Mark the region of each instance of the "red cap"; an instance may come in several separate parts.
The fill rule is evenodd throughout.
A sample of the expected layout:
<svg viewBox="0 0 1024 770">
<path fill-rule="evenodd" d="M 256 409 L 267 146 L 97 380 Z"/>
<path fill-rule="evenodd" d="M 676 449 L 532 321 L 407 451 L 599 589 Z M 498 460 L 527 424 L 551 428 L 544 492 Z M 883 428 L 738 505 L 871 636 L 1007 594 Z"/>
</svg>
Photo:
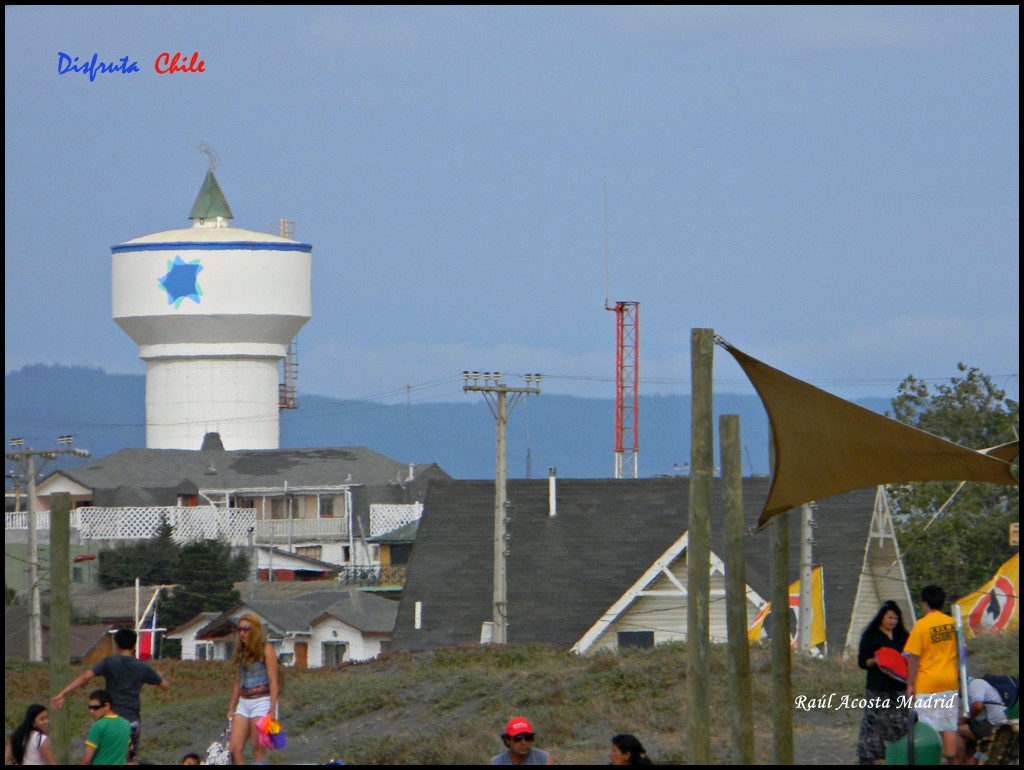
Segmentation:
<svg viewBox="0 0 1024 770">
<path fill-rule="evenodd" d="M 523 717 L 513 717 L 508 723 L 506 727 L 505 733 L 509 738 L 513 738 L 518 735 L 525 733 L 534 733 L 533 729 L 528 720 Z"/>
</svg>

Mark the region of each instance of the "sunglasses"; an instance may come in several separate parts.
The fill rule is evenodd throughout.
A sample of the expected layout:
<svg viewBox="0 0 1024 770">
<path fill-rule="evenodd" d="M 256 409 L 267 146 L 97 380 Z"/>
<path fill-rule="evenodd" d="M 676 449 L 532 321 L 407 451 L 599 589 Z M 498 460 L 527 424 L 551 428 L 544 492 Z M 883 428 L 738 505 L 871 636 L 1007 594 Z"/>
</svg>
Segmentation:
<svg viewBox="0 0 1024 770">
<path fill-rule="evenodd" d="M 534 739 L 534 735 L 531 733 L 522 733 L 510 738 L 511 742 L 532 742 Z"/>
<path fill-rule="evenodd" d="M 251 626 L 239 626 L 236 630 L 240 633 L 247 632 L 251 630 Z"/>
<path fill-rule="evenodd" d="M 89 704 L 87 708 L 91 711 L 99 710 L 105 707 L 103 706 L 105 705 L 97 705 Z"/>
</svg>

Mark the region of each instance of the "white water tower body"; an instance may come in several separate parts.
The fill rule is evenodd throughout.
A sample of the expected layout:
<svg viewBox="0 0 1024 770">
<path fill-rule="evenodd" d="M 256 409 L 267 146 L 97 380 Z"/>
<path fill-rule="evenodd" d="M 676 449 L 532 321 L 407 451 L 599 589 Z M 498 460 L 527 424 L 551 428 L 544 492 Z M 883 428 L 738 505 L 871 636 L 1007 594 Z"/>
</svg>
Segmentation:
<svg viewBox="0 0 1024 770">
<path fill-rule="evenodd" d="M 219 432 L 226 450 L 279 448 L 279 368 L 289 344 L 311 316 L 311 246 L 281 237 L 227 226 L 232 215 L 212 173 L 208 173 L 192 211 L 193 227 L 147 235 L 112 247 L 112 292 L 114 321 L 139 345 L 139 355 L 146 363 L 146 444 L 148 448 L 199 449 L 206 432 Z"/>
</svg>

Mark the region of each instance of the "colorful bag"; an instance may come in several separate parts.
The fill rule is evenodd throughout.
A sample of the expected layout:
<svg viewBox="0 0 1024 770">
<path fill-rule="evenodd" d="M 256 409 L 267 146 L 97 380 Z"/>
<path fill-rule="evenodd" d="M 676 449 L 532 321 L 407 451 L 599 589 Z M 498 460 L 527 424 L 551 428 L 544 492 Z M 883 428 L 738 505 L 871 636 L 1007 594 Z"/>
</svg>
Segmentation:
<svg viewBox="0 0 1024 770">
<path fill-rule="evenodd" d="M 261 717 L 256 723 L 257 735 L 257 739 L 260 745 L 271 750 L 280 750 L 286 747 L 286 733 L 282 728 L 280 722 L 275 719 L 268 714 Z"/>
<path fill-rule="evenodd" d="M 218 739 L 211 744 L 207 751 L 203 764 L 210 765 L 228 765 L 232 764 L 232 757 L 230 749 L 231 721 L 229 720 L 226 727 Z"/>
</svg>

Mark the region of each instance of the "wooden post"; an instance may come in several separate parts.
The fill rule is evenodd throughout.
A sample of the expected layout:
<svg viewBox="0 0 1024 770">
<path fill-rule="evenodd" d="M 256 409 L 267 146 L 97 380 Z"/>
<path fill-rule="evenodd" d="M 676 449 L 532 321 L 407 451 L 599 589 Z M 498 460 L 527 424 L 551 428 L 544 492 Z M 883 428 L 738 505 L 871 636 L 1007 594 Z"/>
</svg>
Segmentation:
<svg viewBox="0 0 1024 770">
<path fill-rule="evenodd" d="M 813 521 L 813 512 L 810 504 L 801 506 L 800 565 L 800 604 L 798 638 L 798 651 L 802 654 L 809 655 L 812 648 L 812 614 L 813 539 L 812 535 Z"/>
<path fill-rule="evenodd" d="M 50 696 L 54 696 L 71 680 L 70 645 L 71 610 L 70 601 L 70 496 L 66 493 L 56 493 L 51 496 L 50 525 L 50 588 L 51 592 L 49 648 L 50 674 Z M 58 764 L 66 765 L 70 763 L 70 708 L 66 703 L 64 708 L 50 710 L 50 737 L 54 756 Z"/>
<path fill-rule="evenodd" d="M 740 419 L 738 415 L 721 415 L 719 421 L 719 433 L 722 476 L 724 526 L 725 535 L 724 552 L 729 671 L 730 715 L 734 764 L 751 765 L 755 763 L 751 673 L 749 652 L 744 543 L 744 519 L 742 485 L 742 461 L 740 435 Z"/>
<path fill-rule="evenodd" d="M 714 335 L 712 329 L 691 329 L 691 454 L 689 496 L 689 533 L 687 555 L 687 619 L 689 708 L 686 717 L 689 726 L 690 764 L 708 764 L 710 760 L 710 703 L 709 670 L 710 640 L 709 617 L 710 589 L 710 523 L 712 502 L 713 464 L 712 374 Z"/>
<path fill-rule="evenodd" d="M 774 765 L 793 765 L 793 706 L 791 680 L 791 646 L 789 615 L 789 512 L 775 516 L 768 526 L 769 534 L 771 602 L 772 710 Z"/>
</svg>

